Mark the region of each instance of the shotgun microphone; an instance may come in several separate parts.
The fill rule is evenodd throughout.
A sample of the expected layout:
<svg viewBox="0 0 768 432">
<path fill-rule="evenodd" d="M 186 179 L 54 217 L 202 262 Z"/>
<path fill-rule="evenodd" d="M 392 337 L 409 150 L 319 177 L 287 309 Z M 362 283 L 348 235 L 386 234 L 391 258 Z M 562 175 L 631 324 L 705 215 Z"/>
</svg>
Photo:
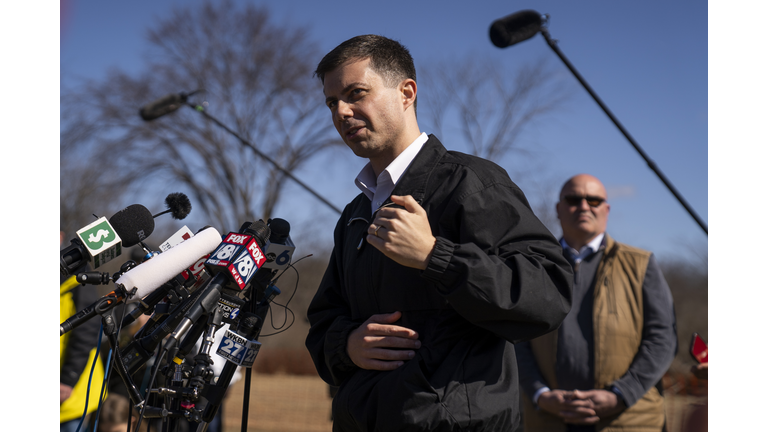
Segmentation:
<svg viewBox="0 0 768 432">
<path fill-rule="evenodd" d="M 500 48 L 504 48 L 526 40 L 536 35 L 540 30 L 542 26 L 542 15 L 533 10 L 523 10 L 499 19 L 493 22 L 489 31 L 491 40 L 494 45 Z"/>
</svg>

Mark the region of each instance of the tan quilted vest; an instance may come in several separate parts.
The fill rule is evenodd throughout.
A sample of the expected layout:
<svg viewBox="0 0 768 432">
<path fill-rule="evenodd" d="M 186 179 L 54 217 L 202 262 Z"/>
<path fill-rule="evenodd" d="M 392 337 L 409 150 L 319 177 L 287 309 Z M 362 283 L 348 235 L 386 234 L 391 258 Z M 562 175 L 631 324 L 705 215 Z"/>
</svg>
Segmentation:
<svg viewBox="0 0 768 432">
<path fill-rule="evenodd" d="M 649 252 L 616 242 L 606 234 L 606 250 L 596 272 L 594 297 L 593 318 L 595 349 L 595 389 L 606 389 L 627 371 L 640 345 L 643 325 L 642 285 L 650 256 Z M 664 422 L 663 398 L 654 386 L 645 395 L 632 406 L 619 415 L 601 420 L 597 425 L 597 431 L 611 432 L 616 431 L 661 432 Z M 543 376 L 553 389 L 558 388 L 555 376 L 555 366 L 557 339 L 557 330 L 531 341 L 532 350 Z M 535 407 L 528 397 L 523 393 L 524 407 L 523 420 L 526 432 L 565 432 L 565 425 L 559 418 Z"/>
</svg>

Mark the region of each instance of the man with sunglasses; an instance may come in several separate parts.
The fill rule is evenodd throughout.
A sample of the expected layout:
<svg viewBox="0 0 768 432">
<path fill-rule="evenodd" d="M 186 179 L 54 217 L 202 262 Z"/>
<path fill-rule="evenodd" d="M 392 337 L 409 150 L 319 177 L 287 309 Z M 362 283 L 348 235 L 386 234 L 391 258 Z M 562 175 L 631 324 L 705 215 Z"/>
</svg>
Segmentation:
<svg viewBox="0 0 768 432">
<path fill-rule="evenodd" d="M 569 179 L 562 188 L 556 208 L 563 232 L 560 242 L 565 256 L 574 268 L 574 281 L 571 310 L 559 329 L 528 342 L 515 345 L 525 404 L 523 419 L 526 431 L 663 431 L 665 426 L 664 407 L 661 391 L 661 379 L 678 351 L 672 295 L 654 256 L 649 252 L 614 241 L 605 231 L 610 210 L 605 187 L 596 177 L 586 174 L 580 174 Z"/>
</svg>

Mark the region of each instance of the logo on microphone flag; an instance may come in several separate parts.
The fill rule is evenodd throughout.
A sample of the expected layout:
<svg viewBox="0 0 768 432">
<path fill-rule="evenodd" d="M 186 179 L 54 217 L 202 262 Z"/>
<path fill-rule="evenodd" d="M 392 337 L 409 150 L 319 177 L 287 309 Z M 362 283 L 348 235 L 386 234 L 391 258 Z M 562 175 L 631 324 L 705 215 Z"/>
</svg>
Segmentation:
<svg viewBox="0 0 768 432">
<path fill-rule="evenodd" d="M 113 259 L 121 254 L 121 239 L 105 217 L 101 217 L 89 225 L 77 231 L 77 236 L 87 248 L 91 257 L 90 264 L 94 269 Z"/>
</svg>

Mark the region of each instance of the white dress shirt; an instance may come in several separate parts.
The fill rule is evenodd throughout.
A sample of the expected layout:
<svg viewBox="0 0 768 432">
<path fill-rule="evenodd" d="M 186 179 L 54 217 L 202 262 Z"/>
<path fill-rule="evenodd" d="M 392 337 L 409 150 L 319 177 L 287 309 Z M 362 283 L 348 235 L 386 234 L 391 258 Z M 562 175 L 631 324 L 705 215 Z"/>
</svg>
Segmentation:
<svg viewBox="0 0 768 432">
<path fill-rule="evenodd" d="M 376 177 L 370 162 L 361 170 L 355 180 L 355 184 L 371 201 L 371 213 L 373 214 L 386 200 L 391 194 L 393 190 L 405 171 L 428 139 L 428 136 L 422 132 L 420 136 L 402 152 Z"/>
</svg>

